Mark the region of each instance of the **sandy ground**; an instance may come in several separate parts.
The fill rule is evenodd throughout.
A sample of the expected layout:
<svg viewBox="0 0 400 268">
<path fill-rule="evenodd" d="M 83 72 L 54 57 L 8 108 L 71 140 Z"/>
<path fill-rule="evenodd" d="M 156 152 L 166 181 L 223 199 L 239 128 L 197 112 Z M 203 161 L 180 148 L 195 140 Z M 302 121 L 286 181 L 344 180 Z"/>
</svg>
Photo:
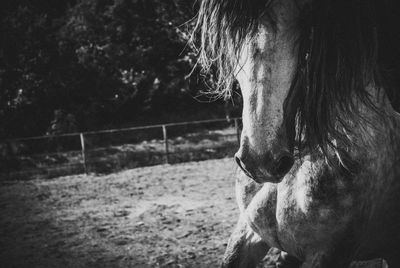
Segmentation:
<svg viewBox="0 0 400 268">
<path fill-rule="evenodd" d="M 1 267 L 217 267 L 225 248 L 227 238 L 237 219 L 237 210 L 233 194 L 235 166 L 231 159 L 223 159 L 172 165 L 165 165 L 136 169 L 105 176 L 87 175 L 62 177 L 50 180 L 37 180 L 22 182 L 1 182 L 0 191 L 0 253 Z"/>
<path fill-rule="evenodd" d="M 62 177 L 50 180 L 16 181 L 10 182 L 0 181 L 0 267 L 8 268 L 41 267 L 198 267 L 218 267 L 225 248 L 226 242 L 238 216 L 234 195 L 234 176 L 237 168 L 231 159 L 222 159 L 171 165 L 165 165 L 135 169 L 104 176 L 86 175 Z M 361 265 L 351 267 L 382 267 L 379 265 Z"/>
</svg>

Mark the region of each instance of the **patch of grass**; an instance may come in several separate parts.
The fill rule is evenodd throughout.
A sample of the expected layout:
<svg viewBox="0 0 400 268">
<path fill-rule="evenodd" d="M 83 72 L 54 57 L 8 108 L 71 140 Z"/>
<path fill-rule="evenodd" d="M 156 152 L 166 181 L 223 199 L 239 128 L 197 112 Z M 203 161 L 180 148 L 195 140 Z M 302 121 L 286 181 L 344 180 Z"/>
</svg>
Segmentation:
<svg viewBox="0 0 400 268">
<path fill-rule="evenodd" d="M 17 179 L 46 178 L 83 173 L 86 165 L 86 171 L 90 173 L 110 173 L 125 169 L 162 164 L 167 162 L 165 143 L 163 139 L 153 139 L 151 140 L 146 140 L 136 143 L 130 143 L 118 145 L 96 147 L 92 144 L 88 144 L 85 154 L 85 166 L 82 151 L 71 151 L 55 153 L 46 153 L 34 154 L 26 156 L 17 156 L 10 160 L 5 169 L 2 170 L 2 177 L 6 177 L 6 179 Z M 227 128 L 219 130 L 206 130 L 194 133 L 189 133 L 179 136 L 174 136 L 168 140 L 168 163 L 172 164 L 177 163 L 210 159 L 217 159 L 232 156 L 237 149 L 238 143 L 235 128 Z"/>
</svg>

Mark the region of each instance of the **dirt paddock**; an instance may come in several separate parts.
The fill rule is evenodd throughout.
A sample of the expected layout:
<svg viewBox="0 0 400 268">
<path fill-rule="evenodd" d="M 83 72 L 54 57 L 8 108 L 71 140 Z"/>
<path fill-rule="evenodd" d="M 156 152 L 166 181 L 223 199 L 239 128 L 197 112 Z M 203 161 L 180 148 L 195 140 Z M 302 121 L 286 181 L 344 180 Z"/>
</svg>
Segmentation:
<svg viewBox="0 0 400 268">
<path fill-rule="evenodd" d="M 172 165 L 165 165 L 135 169 L 105 176 L 87 175 L 62 177 L 50 180 L 37 180 L 22 182 L 1 182 L 0 193 L 0 253 L 1 267 L 214 267 L 218 266 L 230 232 L 237 218 L 237 212 L 233 192 L 235 167 L 232 159 L 223 159 Z"/>
<path fill-rule="evenodd" d="M 139 267 L 218 267 L 225 248 L 226 242 L 238 216 L 234 195 L 234 176 L 236 169 L 232 159 L 222 159 L 171 165 L 165 165 L 135 169 L 104 176 L 86 175 L 62 177 L 50 180 L 0 182 L 0 267 L 13 267 Z"/>
</svg>

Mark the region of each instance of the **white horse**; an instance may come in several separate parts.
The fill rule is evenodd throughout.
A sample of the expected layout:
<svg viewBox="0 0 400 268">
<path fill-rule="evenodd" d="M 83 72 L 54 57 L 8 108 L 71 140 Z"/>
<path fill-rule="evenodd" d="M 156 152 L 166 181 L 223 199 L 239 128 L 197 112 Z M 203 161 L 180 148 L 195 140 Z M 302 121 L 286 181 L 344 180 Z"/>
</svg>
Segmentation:
<svg viewBox="0 0 400 268">
<path fill-rule="evenodd" d="M 393 109 L 399 100 L 397 96 L 400 70 L 400 9 L 396 0 L 253 0 L 202 0 L 197 27 L 201 32 L 200 58 L 206 69 L 216 66 L 219 71 L 219 93 L 228 94 L 234 80 L 239 82 L 243 98 L 243 127 L 240 150 L 234 156 L 241 170 L 236 183 L 236 192 L 241 216 L 228 244 L 223 263 L 223 267 L 255 267 L 273 246 L 283 252 L 275 267 L 311 267 L 334 268 L 349 267 L 352 261 L 384 257 L 390 267 L 400 267 L 400 115 Z"/>
</svg>

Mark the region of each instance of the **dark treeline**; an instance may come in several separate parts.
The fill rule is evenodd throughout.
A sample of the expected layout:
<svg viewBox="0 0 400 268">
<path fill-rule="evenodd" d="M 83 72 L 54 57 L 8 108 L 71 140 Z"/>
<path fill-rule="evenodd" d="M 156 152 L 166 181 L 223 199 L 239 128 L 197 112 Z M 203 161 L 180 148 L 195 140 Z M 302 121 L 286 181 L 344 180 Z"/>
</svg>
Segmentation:
<svg viewBox="0 0 400 268">
<path fill-rule="evenodd" d="M 3 0 L 0 5 L 0 138 L 5 138 L 59 133 L 135 125 L 216 117 L 224 116 L 222 101 L 214 103 L 200 102 L 194 98 L 207 87 L 198 70 L 188 77 L 196 62 L 196 56 L 187 44 L 190 30 L 193 26 L 196 7 L 194 1 L 180 0 L 68 0 L 61 1 L 48 0 Z"/>
</svg>

